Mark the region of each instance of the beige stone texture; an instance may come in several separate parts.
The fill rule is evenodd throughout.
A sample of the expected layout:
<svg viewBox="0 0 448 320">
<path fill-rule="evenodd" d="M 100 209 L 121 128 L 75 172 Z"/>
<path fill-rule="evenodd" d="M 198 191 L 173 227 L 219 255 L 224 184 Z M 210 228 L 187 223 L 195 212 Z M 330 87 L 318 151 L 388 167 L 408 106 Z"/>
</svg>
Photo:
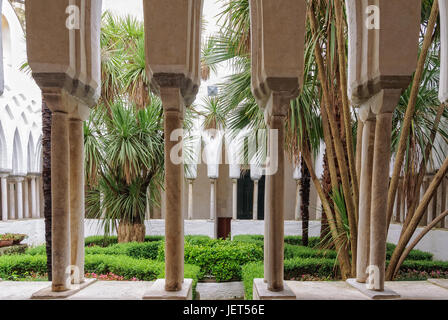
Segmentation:
<svg viewBox="0 0 448 320">
<path fill-rule="evenodd" d="M 182 207 L 182 194 L 184 178 L 184 169 L 182 164 L 175 164 L 171 159 L 172 148 L 176 148 L 179 141 L 171 141 L 170 137 L 172 132 L 182 127 L 183 111 L 184 107 L 183 102 L 179 88 L 161 88 L 161 95 L 164 112 L 165 155 L 165 229 L 166 239 L 165 272 L 166 277 L 165 288 L 166 291 L 177 291 L 182 290 L 184 256 L 183 245 L 184 237 Z"/>
</svg>

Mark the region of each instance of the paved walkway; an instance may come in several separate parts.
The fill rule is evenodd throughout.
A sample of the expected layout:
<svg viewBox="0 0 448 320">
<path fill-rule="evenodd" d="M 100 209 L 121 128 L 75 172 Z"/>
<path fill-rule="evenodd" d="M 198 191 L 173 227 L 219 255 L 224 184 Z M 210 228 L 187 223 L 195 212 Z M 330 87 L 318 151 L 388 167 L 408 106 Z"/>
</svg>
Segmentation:
<svg viewBox="0 0 448 320">
<path fill-rule="evenodd" d="M 110 281 L 98 281 L 67 299 L 72 300 L 140 300 L 144 293 L 154 282 Z M 296 295 L 298 300 L 366 300 L 367 298 L 357 290 L 344 282 L 313 282 L 287 281 L 286 282 Z M 387 282 L 386 287 L 393 290 L 401 295 L 401 299 L 414 300 L 448 300 L 448 280 L 439 280 L 434 283 L 427 281 L 408 282 L 410 281 L 396 282 Z M 228 300 L 243 299 L 244 293 L 242 282 L 230 282 L 228 283 L 198 283 L 197 290 L 199 293 L 201 300 Z M 0 300 L 26 300 L 30 298 L 33 293 L 50 285 L 50 282 L 21 282 L 0 281 Z"/>
</svg>

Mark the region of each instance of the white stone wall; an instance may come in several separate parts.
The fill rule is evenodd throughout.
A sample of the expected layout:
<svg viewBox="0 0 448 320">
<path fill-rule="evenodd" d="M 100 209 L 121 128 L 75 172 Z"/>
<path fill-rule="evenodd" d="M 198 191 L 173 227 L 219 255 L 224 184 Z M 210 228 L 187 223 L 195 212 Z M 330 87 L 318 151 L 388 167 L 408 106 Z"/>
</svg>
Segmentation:
<svg viewBox="0 0 448 320">
<path fill-rule="evenodd" d="M 30 75 L 19 69 L 27 61 L 25 37 L 19 21 L 13 9 L 8 1 L 3 1 L 2 12 L 3 53 L 5 90 L 0 99 L 0 172 L 10 172 L 15 175 L 25 176 L 28 172 L 37 173 L 41 171 L 41 150 L 40 146 L 41 136 L 41 106 L 42 102 L 40 90 Z"/>
</svg>

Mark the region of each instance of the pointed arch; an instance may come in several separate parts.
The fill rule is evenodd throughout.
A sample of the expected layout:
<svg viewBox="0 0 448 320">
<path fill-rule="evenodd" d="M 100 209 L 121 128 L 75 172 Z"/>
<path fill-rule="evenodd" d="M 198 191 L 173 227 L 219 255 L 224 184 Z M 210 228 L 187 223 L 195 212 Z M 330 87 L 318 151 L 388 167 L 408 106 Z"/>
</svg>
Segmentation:
<svg viewBox="0 0 448 320">
<path fill-rule="evenodd" d="M 34 172 L 39 173 L 43 172 L 42 171 L 42 156 L 43 158 L 42 151 L 42 135 L 40 135 L 35 146 L 35 157 L 34 164 L 35 164 L 34 168 Z"/>
<path fill-rule="evenodd" d="M 27 171 L 30 172 L 34 172 L 35 166 L 35 147 L 32 134 L 30 131 L 28 142 L 27 151 Z"/>
<path fill-rule="evenodd" d="M 12 171 L 13 175 L 19 175 L 25 171 L 23 167 L 23 155 L 22 144 L 20 136 L 18 129 L 15 130 L 15 131 L 13 143 L 12 164 Z"/>
</svg>

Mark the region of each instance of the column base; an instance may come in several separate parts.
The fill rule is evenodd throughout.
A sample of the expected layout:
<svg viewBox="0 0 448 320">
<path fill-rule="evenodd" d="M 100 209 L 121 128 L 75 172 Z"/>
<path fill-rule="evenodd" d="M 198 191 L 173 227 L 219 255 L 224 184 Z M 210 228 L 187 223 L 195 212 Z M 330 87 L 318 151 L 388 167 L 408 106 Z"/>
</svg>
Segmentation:
<svg viewBox="0 0 448 320">
<path fill-rule="evenodd" d="M 165 279 L 159 279 L 147 290 L 142 299 L 145 300 L 192 300 L 192 289 L 193 279 L 185 279 L 182 285 L 182 289 L 179 291 L 165 291 Z"/>
<path fill-rule="evenodd" d="M 381 300 L 394 299 L 398 299 L 401 297 L 399 294 L 392 290 L 385 288 L 384 291 L 379 291 L 371 290 L 367 288 L 365 283 L 360 283 L 355 280 L 357 279 L 347 279 L 346 282 L 348 284 L 359 291 L 366 296 L 373 300 Z"/>
<path fill-rule="evenodd" d="M 53 292 L 51 286 L 40 290 L 32 294 L 31 299 L 41 299 L 45 300 L 52 299 L 64 299 L 69 297 L 77 293 L 83 289 L 84 289 L 97 281 L 97 279 L 85 279 L 85 281 L 84 282 L 80 284 L 72 285 L 72 289 L 60 292 Z"/>
<path fill-rule="evenodd" d="M 296 296 L 292 290 L 285 283 L 283 291 L 275 292 L 268 290 L 267 283 L 264 282 L 264 279 L 254 279 L 253 288 L 253 299 L 256 300 L 296 300 Z"/>
<path fill-rule="evenodd" d="M 448 280 L 446 279 L 428 279 L 427 281 L 431 283 L 432 284 L 436 285 L 445 289 L 448 289 Z"/>
</svg>

